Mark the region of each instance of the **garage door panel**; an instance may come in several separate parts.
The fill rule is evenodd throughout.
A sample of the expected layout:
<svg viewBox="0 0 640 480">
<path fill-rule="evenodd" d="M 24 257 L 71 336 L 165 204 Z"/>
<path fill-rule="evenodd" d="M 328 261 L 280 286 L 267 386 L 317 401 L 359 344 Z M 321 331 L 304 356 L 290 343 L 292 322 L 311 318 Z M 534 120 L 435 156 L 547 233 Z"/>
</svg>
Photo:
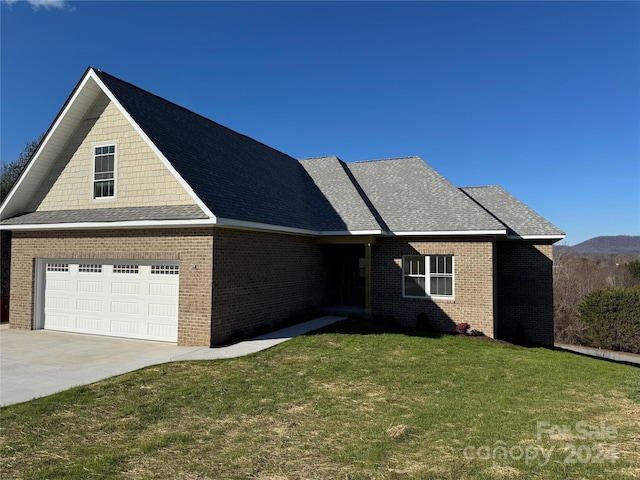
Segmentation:
<svg viewBox="0 0 640 480">
<path fill-rule="evenodd" d="M 47 322 L 50 327 L 56 327 L 62 329 L 71 329 L 75 327 L 75 322 L 68 316 L 51 314 L 47 318 Z"/>
<path fill-rule="evenodd" d="M 146 264 L 138 262 L 105 262 L 99 263 L 54 261 L 46 263 L 44 297 L 44 328 L 58 330 L 133 338 L 177 342 L 179 280 L 177 264 Z"/>
<path fill-rule="evenodd" d="M 133 315 L 139 315 L 140 311 L 140 304 L 137 302 L 112 301 L 110 305 L 110 313 L 116 314 Z"/>
<path fill-rule="evenodd" d="M 149 306 L 149 315 L 153 317 L 169 317 L 171 318 L 176 316 L 178 312 L 177 305 L 162 304 L 158 304 L 150 303 Z"/>
<path fill-rule="evenodd" d="M 76 291 L 80 293 L 103 293 L 103 285 L 104 285 L 102 281 L 78 281 Z"/>
<path fill-rule="evenodd" d="M 98 332 L 102 330 L 102 319 L 98 318 L 76 317 L 76 327 L 86 333 L 91 333 Z"/>
<path fill-rule="evenodd" d="M 70 287 L 70 283 L 68 280 L 54 279 L 49 279 L 48 281 L 47 288 L 52 292 L 59 291 L 64 292 L 68 292 Z"/>
<path fill-rule="evenodd" d="M 153 323 L 149 323 L 148 328 L 148 333 L 150 337 L 159 338 L 163 338 L 177 336 L 177 327 L 170 325 L 161 324 Z"/>
<path fill-rule="evenodd" d="M 149 287 L 149 296 L 172 297 L 177 297 L 178 293 L 178 284 L 153 283 Z"/>
<path fill-rule="evenodd" d="M 98 300 L 86 299 L 81 298 L 76 300 L 76 310 L 80 311 L 91 312 L 102 312 L 102 301 Z"/>
<path fill-rule="evenodd" d="M 141 334 L 140 329 L 140 323 L 134 321 L 114 320 L 110 322 L 111 330 L 113 333 L 118 334 L 122 336 L 137 336 Z"/>
<path fill-rule="evenodd" d="M 140 286 L 138 283 L 128 282 L 111 282 L 111 293 L 115 295 L 140 295 Z"/>
</svg>

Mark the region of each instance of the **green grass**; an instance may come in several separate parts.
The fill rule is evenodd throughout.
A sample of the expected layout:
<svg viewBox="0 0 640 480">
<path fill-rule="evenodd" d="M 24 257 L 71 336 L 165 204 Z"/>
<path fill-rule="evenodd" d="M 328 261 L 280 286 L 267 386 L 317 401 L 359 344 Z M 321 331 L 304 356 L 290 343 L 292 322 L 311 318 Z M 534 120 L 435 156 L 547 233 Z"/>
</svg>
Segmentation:
<svg viewBox="0 0 640 480">
<path fill-rule="evenodd" d="M 102 478 L 143 479 L 433 479 L 533 478 L 540 479 L 631 479 L 640 477 L 640 369 L 545 349 L 527 349 L 469 338 L 450 336 L 421 336 L 412 331 L 386 330 L 352 319 L 248 357 L 217 361 L 173 363 L 152 367 L 26 403 L 2 408 L 1 474 L 2 479 L 79 479 Z M 617 432 L 606 440 L 577 438 L 574 425 L 582 420 L 588 428 L 615 427 Z M 572 435 L 537 437 L 537 421 L 572 426 Z M 506 459 L 493 455 L 495 446 L 507 447 Z M 539 450 L 553 451 L 544 465 Z M 607 460 L 607 452 L 617 452 L 617 459 Z M 519 458 L 519 452 L 528 452 L 530 458 Z"/>
</svg>

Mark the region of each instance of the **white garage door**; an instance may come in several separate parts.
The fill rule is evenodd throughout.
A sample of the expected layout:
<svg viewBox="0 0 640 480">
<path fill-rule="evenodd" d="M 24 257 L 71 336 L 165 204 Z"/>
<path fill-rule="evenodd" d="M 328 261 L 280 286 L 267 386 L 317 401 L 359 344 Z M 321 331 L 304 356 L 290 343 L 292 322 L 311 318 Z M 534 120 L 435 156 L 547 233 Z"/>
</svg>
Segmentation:
<svg viewBox="0 0 640 480">
<path fill-rule="evenodd" d="M 179 264 L 170 262 L 142 263 L 117 261 L 111 262 L 54 260 L 44 262 L 44 316 L 43 325 L 45 329 L 162 341 L 177 342 L 179 273 Z"/>
</svg>

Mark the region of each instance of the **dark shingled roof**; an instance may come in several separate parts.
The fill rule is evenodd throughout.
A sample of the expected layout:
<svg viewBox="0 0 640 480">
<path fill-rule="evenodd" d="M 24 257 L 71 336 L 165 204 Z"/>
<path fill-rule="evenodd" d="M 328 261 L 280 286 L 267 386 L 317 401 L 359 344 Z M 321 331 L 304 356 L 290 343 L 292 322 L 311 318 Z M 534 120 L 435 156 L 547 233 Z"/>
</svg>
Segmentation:
<svg viewBox="0 0 640 480">
<path fill-rule="evenodd" d="M 107 222 L 140 221 L 174 220 L 203 219 L 208 218 L 197 205 L 179 205 L 173 206 L 129 207 L 47 211 L 38 211 L 17 216 L 3 221 L 3 224 L 8 225 L 51 224 L 72 223 Z"/>
<path fill-rule="evenodd" d="M 175 104 L 96 69 L 98 76 L 132 118 L 141 128 L 198 196 L 217 217 L 236 220 L 312 230 L 346 230 L 344 223 L 297 160 L 285 154 Z"/>
<path fill-rule="evenodd" d="M 102 71 L 89 68 L 88 73 L 97 76 L 111 94 L 172 166 L 219 222 L 240 225 L 244 222 L 267 225 L 272 228 L 297 229 L 311 233 L 369 232 L 413 234 L 480 232 L 502 234 L 508 229 L 515 235 L 548 235 L 563 236 L 562 232 L 499 187 L 456 188 L 418 157 L 412 157 L 345 163 L 336 157 L 319 157 L 299 161 L 270 147 Z M 197 205 L 155 207 L 105 208 L 24 213 L 2 221 L 8 226 L 80 223 L 209 219 Z M 99 85 L 93 84 L 87 95 L 94 94 Z M 23 193 L 21 202 L 29 198 Z"/>
<path fill-rule="evenodd" d="M 531 236 L 564 236 L 563 232 L 510 194 L 499 186 L 484 186 L 480 187 L 469 187 L 461 188 L 461 190 L 481 206 L 498 219 L 509 229 L 509 234 L 522 237 Z"/>
</svg>

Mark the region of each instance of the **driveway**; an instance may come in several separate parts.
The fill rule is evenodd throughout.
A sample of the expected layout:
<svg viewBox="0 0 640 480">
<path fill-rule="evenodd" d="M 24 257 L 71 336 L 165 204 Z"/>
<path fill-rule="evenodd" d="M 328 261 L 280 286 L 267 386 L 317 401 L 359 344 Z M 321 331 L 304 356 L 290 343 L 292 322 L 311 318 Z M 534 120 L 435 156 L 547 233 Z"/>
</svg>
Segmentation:
<svg viewBox="0 0 640 480">
<path fill-rule="evenodd" d="M 26 401 L 65 390 L 74 386 L 87 384 L 152 365 L 174 361 L 219 359 L 236 357 L 263 350 L 292 338 L 341 320 L 347 317 L 326 316 L 226 347 L 217 348 L 199 347 L 183 347 L 168 343 L 59 332 L 44 330 L 25 330 L 9 329 L 7 324 L 0 327 L 0 405 L 3 406 Z"/>
</svg>

